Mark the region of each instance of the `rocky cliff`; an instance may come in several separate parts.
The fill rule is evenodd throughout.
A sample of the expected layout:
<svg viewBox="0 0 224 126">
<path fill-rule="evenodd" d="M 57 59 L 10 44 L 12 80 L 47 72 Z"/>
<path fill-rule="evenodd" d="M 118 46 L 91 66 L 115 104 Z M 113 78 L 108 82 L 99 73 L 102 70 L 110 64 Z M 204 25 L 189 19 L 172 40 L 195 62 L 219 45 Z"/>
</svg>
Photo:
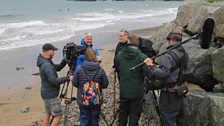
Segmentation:
<svg viewBox="0 0 224 126">
<path fill-rule="evenodd" d="M 186 114 L 188 126 L 224 126 L 224 92 L 224 68 L 223 70 L 224 62 L 223 58 L 224 56 L 224 3 L 220 2 L 216 3 L 209 3 L 215 1 L 209 0 L 209 2 L 206 0 L 186 0 L 183 5 L 179 7 L 176 19 L 171 22 L 166 24 L 163 28 L 154 33 L 150 39 L 154 42 L 154 47 L 157 51 L 161 52 L 165 50 L 166 44 L 166 37 L 170 31 L 181 32 L 183 35 L 183 40 L 187 39 L 194 35 L 199 34 L 199 37 L 196 39 L 191 39 L 190 41 L 183 45 L 189 55 L 190 59 L 188 69 L 184 73 L 184 78 L 189 82 L 202 88 L 203 89 L 198 90 L 192 89 L 190 93 L 186 97 L 185 101 L 186 109 Z M 208 40 L 202 39 L 203 30 L 207 31 L 204 27 L 205 22 L 209 17 L 214 23 L 214 29 L 212 32 L 212 36 L 209 42 L 209 48 L 205 49 L 201 48 L 200 44 Z M 207 29 L 211 29 L 208 24 Z"/>
</svg>

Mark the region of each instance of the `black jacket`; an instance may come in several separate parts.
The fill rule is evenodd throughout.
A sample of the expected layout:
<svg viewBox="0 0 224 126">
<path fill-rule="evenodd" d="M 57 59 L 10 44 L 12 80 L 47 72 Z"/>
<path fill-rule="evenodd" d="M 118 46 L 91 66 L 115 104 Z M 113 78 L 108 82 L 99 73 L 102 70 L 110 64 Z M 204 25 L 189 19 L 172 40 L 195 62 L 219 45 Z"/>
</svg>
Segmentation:
<svg viewBox="0 0 224 126">
<path fill-rule="evenodd" d="M 78 88 L 77 97 L 77 101 L 78 105 L 81 105 L 82 101 L 81 96 L 83 93 L 83 86 L 87 81 L 88 83 L 88 79 L 82 68 L 83 67 L 86 71 L 88 75 L 89 78 L 92 78 L 96 73 L 98 69 L 100 69 L 97 75 L 95 76 L 94 81 L 100 84 L 100 89 L 103 89 L 107 87 L 109 83 L 107 76 L 103 68 L 100 67 L 100 63 L 98 62 L 92 61 L 90 62 L 85 60 L 83 64 L 77 68 L 77 69 L 74 74 L 74 77 L 72 82 L 73 86 L 77 87 Z"/>
<path fill-rule="evenodd" d="M 164 78 L 165 79 L 165 83 L 164 81 L 166 87 L 172 87 L 179 83 L 180 71 L 180 64 L 177 63 L 181 63 L 182 66 L 183 64 L 183 70 L 186 69 L 189 57 L 188 55 L 182 46 L 180 46 L 176 48 L 172 50 L 171 49 L 172 53 L 175 53 L 176 57 L 177 55 L 179 61 L 175 60 L 175 58 L 169 53 L 167 53 L 163 55 L 159 58 L 160 62 L 159 63 L 161 67 L 153 67 L 153 74 L 158 77 L 160 78 Z M 168 48 L 172 47 L 173 46 L 169 46 Z"/>
<path fill-rule="evenodd" d="M 115 51 L 114 62 L 113 68 L 115 68 L 115 59 L 118 53 L 123 50 L 123 49 L 127 47 L 128 43 L 127 45 L 127 42 L 123 43 L 119 42 L 116 47 Z"/>
<path fill-rule="evenodd" d="M 60 84 L 62 84 L 66 82 L 67 81 L 69 81 L 69 77 L 64 77 L 58 78 L 57 71 L 60 71 L 66 64 L 65 60 L 62 60 L 62 62 L 60 64 L 56 65 L 53 63 L 51 59 L 47 59 L 40 54 L 37 59 L 37 65 L 39 68 L 41 80 L 41 97 L 44 99 L 50 99 L 58 97 L 60 88 Z"/>
</svg>

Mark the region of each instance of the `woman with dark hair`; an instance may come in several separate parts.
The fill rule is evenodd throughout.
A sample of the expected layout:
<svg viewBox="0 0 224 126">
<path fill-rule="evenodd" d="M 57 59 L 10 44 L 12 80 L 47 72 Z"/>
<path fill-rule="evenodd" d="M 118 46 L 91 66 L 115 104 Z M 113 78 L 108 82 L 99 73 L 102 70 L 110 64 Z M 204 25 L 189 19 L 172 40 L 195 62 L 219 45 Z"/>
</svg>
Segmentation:
<svg viewBox="0 0 224 126">
<path fill-rule="evenodd" d="M 80 112 L 80 125 L 83 126 L 99 126 L 99 116 L 101 109 L 101 105 L 103 100 L 102 97 L 102 89 L 106 88 L 108 86 L 109 82 L 106 74 L 104 70 L 100 65 L 100 64 L 97 60 L 96 56 L 96 52 L 92 49 L 88 48 L 85 53 L 86 59 L 82 65 L 78 67 L 74 74 L 73 85 L 74 86 L 78 88 L 77 97 L 77 102 L 79 106 Z"/>
</svg>

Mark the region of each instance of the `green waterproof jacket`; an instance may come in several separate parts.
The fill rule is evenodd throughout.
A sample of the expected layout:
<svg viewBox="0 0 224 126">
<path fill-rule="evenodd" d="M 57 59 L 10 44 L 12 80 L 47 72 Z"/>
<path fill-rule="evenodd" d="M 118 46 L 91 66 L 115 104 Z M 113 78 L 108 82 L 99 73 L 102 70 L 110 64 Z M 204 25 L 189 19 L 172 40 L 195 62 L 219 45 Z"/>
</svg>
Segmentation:
<svg viewBox="0 0 224 126">
<path fill-rule="evenodd" d="M 115 63 L 116 69 L 119 73 L 120 94 L 121 97 L 131 99 L 137 99 L 143 97 L 144 91 L 144 76 L 146 72 L 147 67 L 145 64 L 139 67 L 134 70 L 130 71 L 130 68 L 144 61 L 147 57 L 144 53 L 141 53 L 141 51 L 138 46 L 134 45 L 130 45 L 124 49 L 118 53 L 118 54 L 115 58 Z"/>
</svg>

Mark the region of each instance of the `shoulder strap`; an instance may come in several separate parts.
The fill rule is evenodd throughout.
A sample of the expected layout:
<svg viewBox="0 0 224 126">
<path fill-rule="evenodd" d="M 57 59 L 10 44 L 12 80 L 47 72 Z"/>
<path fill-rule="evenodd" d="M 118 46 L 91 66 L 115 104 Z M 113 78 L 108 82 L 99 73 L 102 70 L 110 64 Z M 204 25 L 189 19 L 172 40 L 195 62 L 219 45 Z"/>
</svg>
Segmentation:
<svg viewBox="0 0 224 126">
<path fill-rule="evenodd" d="M 180 65 L 181 67 L 181 60 L 177 55 L 175 52 L 171 51 L 169 53 L 170 55 L 174 60 L 176 64 L 177 65 L 171 68 L 171 73 L 176 70 Z"/>
<path fill-rule="evenodd" d="M 81 64 L 81 67 L 83 70 L 88 80 L 91 81 L 87 73 L 87 72 Z"/>
<path fill-rule="evenodd" d="M 101 68 L 102 67 L 99 67 L 96 72 L 92 78 L 93 81 L 99 72 Z"/>
<path fill-rule="evenodd" d="M 169 53 L 171 57 L 175 60 L 176 64 L 176 66 L 172 68 L 171 69 L 171 73 L 177 69 L 179 67 L 180 67 L 180 71 L 178 77 L 178 82 L 181 82 L 183 79 L 183 68 L 182 59 L 178 57 L 176 53 L 172 51 L 169 52 L 171 53 Z"/>
<path fill-rule="evenodd" d="M 87 77 L 88 80 L 90 81 L 94 80 L 97 74 L 99 73 L 100 67 L 98 68 L 96 72 L 92 78 L 91 80 L 88 75 L 86 70 L 85 70 L 83 66 L 80 67 L 82 68 L 84 72 Z"/>
</svg>

